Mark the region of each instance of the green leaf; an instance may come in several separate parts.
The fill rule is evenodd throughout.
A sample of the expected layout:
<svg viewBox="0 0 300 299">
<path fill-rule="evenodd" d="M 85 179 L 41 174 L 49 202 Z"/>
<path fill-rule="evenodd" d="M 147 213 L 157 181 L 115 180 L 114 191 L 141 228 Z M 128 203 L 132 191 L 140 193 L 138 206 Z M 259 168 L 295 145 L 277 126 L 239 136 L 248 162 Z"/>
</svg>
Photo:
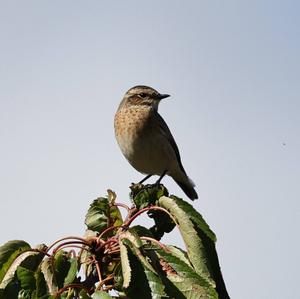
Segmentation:
<svg viewBox="0 0 300 299">
<path fill-rule="evenodd" d="M 152 237 L 153 239 L 153 236 L 150 230 L 147 228 L 143 226 L 139 225 L 135 225 L 130 228 L 132 232 L 136 233 L 139 237 L 144 236 L 148 237 Z"/>
<path fill-rule="evenodd" d="M 70 265 L 69 270 L 66 277 L 65 276 L 64 285 L 67 285 L 73 283 L 76 277 L 78 270 L 77 272 L 78 267 L 78 263 L 76 258 L 70 258 L 69 261 Z"/>
<path fill-rule="evenodd" d="M 194 222 L 192 220 L 196 218 L 199 214 L 199 222 L 202 218 L 201 215 L 189 205 L 181 200 L 177 198 L 161 197 L 158 205 L 168 210 L 176 220 L 179 226 L 184 242 L 186 246 L 188 256 L 196 272 L 203 276 L 214 285 L 209 269 L 209 265 L 208 254 L 205 249 L 203 242 L 194 226 Z M 208 226 L 203 225 L 207 231 Z"/>
<path fill-rule="evenodd" d="M 216 288 L 220 298 L 229 298 L 221 272 L 215 245 L 216 238 L 214 233 L 210 229 L 208 225 L 200 214 L 188 203 L 174 196 L 170 198 L 166 197 L 161 197 L 158 202 L 159 205 L 169 211 L 176 220 L 178 225 L 186 247 L 189 259 L 195 270 L 199 275 L 207 280 L 212 286 Z"/>
<path fill-rule="evenodd" d="M 195 270 L 184 261 L 172 253 L 174 252 L 167 252 L 161 249 L 155 251 L 158 255 L 161 268 L 165 275 L 172 284 L 183 294 L 185 298 L 190 299 L 202 298 L 211 299 L 218 299 L 218 295 L 213 286 L 205 279 L 195 272 Z"/>
<path fill-rule="evenodd" d="M 123 273 L 124 281 L 124 285 L 125 291 L 129 298 L 135 299 L 136 298 L 152 298 L 154 299 L 165 298 L 164 286 L 160 278 L 146 258 L 140 248 L 143 244 L 136 233 L 129 229 L 120 236 L 121 243 L 120 241 L 121 258 L 122 266 L 123 268 L 123 263 L 122 259 L 125 255 L 126 263 L 126 268 Z M 130 274 L 129 281 L 127 277 L 129 272 Z"/>
<path fill-rule="evenodd" d="M 44 244 L 39 244 L 41 245 L 37 245 L 29 255 L 22 261 L 21 266 L 28 269 L 28 270 L 35 271 L 37 270 L 42 260 L 45 256 L 45 253 L 47 249 L 47 246 Z M 37 251 L 34 251 L 35 250 Z"/>
<path fill-rule="evenodd" d="M 132 275 L 131 272 L 131 268 L 128 253 L 129 255 L 127 247 L 121 242 L 119 243 L 120 249 L 121 267 L 122 268 L 123 278 L 123 286 L 124 288 L 128 288 L 130 284 Z"/>
<path fill-rule="evenodd" d="M 101 232 L 103 230 L 108 227 L 108 219 L 107 215 L 109 211 L 109 205 L 108 200 L 109 199 L 101 197 L 103 198 L 98 198 L 92 202 L 88 211 L 85 219 L 85 223 L 90 230 Z"/>
<path fill-rule="evenodd" d="M 177 197 L 173 195 L 171 197 L 175 202 L 179 209 L 183 210 L 185 213 L 189 215 L 190 219 L 198 226 L 208 238 L 215 242 L 216 242 L 216 236 L 204 219 L 200 213 L 194 209 L 194 207 L 189 203 L 180 198 Z"/>
<path fill-rule="evenodd" d="M 109 198 L 100 197 L 92 202 L 88 211 L 85 219 L 85 223 L 90 230 L 96 231 L 100 233 L 107 228 L 111 226 L 120 226 L 123 222 L 121 214 L 117 206 L 115 206 L 110 202 Z"/>
<path fill-rule="evenodd" d="M 192 266 L 188 258 L 188 257 L 187 253 L 183 250 L 175 246 L 169 245 L 166 246 L 166 247 L 171 253 L 171 254 L 179 259 L 189 266 L 192 267 Z"/>
<path fill-rule="evenodd" d="M 142 209 L 150 205 L 155 203 L 160 197 L 164 195 L 167 196 L 168 194 L 168 190 L 162 185 L 147 185 L 145 186 L 141 184 L 135 184 L 130 187 L 131 189 L 131 194 L 133 201 L 135 205 L 138 209 Z"/>
<path fill-rule="evenodd" d="M 18 266 L 25 259 L 29 256 L 33 254 L 32 252 L 28 252 L 31 248 L 29 244 L 24 241 L 18 240 L 14 240 L 6 243 L 0 247 L 0 289 L 4 289 L 12 279 Z"/>
<path fill-rule="evenodd" d="M 72 283 L 76 276 L 77 272 L 77 263 L 76 259 L 71 259 L 69 256 L 68 252 L 61 250 L 56 253 L 55 258 L 54 266 L 55 268 L 55 275 L 57 284 L 59 288 L 61 288 L 67 284 Z M 71 261 L 73 261 L 73 265 L 71 270 L 71 265 L 72 265 Z"/>
<path fill-rule="evenodd" d="M 50 294 L 53 295 L 58 291 L 58 287 L 55 275 L 54 263 L 51 257 L 46 257 L 41 264 L 41 272 L 43 273 L 48 289 Z"/>
<path fill-rule="evenodd" d="M 21 266 L 20 265 L 17 269 L 17 277 L 20 283 L 22 289 L 30 291 L 30 292 L 34 290 L 36 286 L 35 274 L 33 271 L 29 270 L 28 269 Z"/>
<path fill-rule="evenodd" d="M 108 293 L 101 291 L 97 291 L 92 295 L 92 299 L 111 299 L 114 297 L 111 297 Z"/>
<path fill-rule="evenodd" d="M 40 268 L 35 272 L 36 285 L 36 289 L 34 293 L 34 296 L 32 296 L 32 299 L 47 299 L 49 298 L 49 294 L 47 284 L 44 276 Z"/>
</svg>

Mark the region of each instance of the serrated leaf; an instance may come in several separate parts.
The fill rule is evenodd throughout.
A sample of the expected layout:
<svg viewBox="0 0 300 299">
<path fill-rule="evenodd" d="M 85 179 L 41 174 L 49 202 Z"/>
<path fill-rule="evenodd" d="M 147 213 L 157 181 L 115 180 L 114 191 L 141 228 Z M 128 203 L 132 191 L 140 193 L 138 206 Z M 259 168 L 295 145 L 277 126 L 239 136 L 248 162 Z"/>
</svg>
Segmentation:
<svg viewBox="0 0 300 299">
<path fill-rule="evenodd" d="M 50 295 L 55 295 L 58 290 L 58 286 L 56 281 L 54 265 L 52 260 L 51 257 L 46 257 L 41 264 L 41 271 L 43 274 L 49 291 Z"/>
<path fill-rule="evenodd" d="M 187 214 L 188 214 L 190 218 L 203 232 L 208 238 L 215 242 L 216 242 L 216 236 L 204 219 L 200 213 L 196 210 L 194 208 L 191 204 L 173 195 L 170 198 L 175 200 L 176 206 L 182 210 Z"/>
<path fill-rule="evenodd" d="M 120 253 L 121 263 L 123 278 L 123 286 L 124 288 L 128 288 L 130 284 L 131 280 L 131 270 L 127 247 L 121 242 L 119 243 L 120 249 Z"/>
<path fill-rule="evenodd" d="M 168 251 L 170 251 L 172 255 L 178 258 L 189 266 L 192 267 L 192 266 L 188 258 L 188 256 L 186 252 L 180 248 L 179 248 L 175 246 L 170 245 L 166 245 L 166 249 L 167 247 Z"/>
<path fill-rule="evenodd" d="M 121 262 L 123 277 L 123 286 L 124 288 L 128 288 L 130 284 L 131 280 L 131 268 L 129 259 L 128 254 L 128 249 L 122 241 L 124 238 L 124 240 L 128 239 L 138 247 L 142 246 L 142 243 L 138 236 L 136 232 L 134 232 L 134 229 L 130 229 L 130 233 L 129 231 L 124 232 L 120 237 L 121 242 L 119 242 L 120 248 L 120 252 Z"/>
<path fill-rule="evenodd" d="M 114 297 L 111 297 L 108 293 L 101 291 L 97 291 L 90 297 L 93 299 L 111 299 Z"/>
<path fill-rule="evenodd" d="M 176 197 L 172 196 L 171 198 L 167 197 L 161 197 L 158 202 L 158 205 L 168 210 L 176 220 L 179 226 L 187 251 L 188 256 L 195 270 L 200 276 L 204 278 L 214 287 L 215 287 L 219 295 L 222 294 L 223 298 L 229 298 L 222 276 L 216 251 L 215 246 L 216 237 L 202 217 L 190 204 Z"/>
<path fill-rule="evenodd" d="M 132 282 L 129 286 L 125 291 L 129 298 L 135 299 L 144 298 L 152 298 L 156 299 L 163 298 L 165 294 L 164 291 L 164 287 L 158 275 L 157 275 L 152 271 L 141 261 L 141 257 L 135 249 L 133 244 L 130 244 L 130 241 L 126 241 L 127 245 L 126 245 L 128 252 L 128 257 L 130 261 L 131 266 L 132 276 L 133 277 Z"/>
<path fill-rule="evenodd" d="M 143 254 L 140 248 L 143 244 L 136 233 L 129 229 L 120 236 L 120 243 L 126 247 L 127 260 L 129 261 L 130 272 L 132 273 L 131 279 L 127 288 L 126 292 L 129 297 L 133 299 L 138 298 L 148 298 L 159 299 L 165 297 L 164 286 L 160 278 L 146 258 Z"/>
<path fill-rule="evenodd" d="M 85 223 L 90 230 L 96 231 L 100 233 L 107 228 L 111 226 L 120 226 L 123 222 L 122 217 L 120 211 L 117 206 L 111 204 L 108 198 L 100 197 L 93 201 L 88 211 L 85 219 Z"/>
<path fill-rule="evenodd" d="M 30 245 L 24 241 L 18 240 L 14 240 L 6 243 L 0 247 L 0 289 L 4 289 L 12 279 L 18 266 L 30 255 L 37 254 L 35 253 L 27 251 L 31 249 Z"/>
<path fill-rule="evenodd" d="M 179 226 L 185 245 L 186 245 L 187 253 L 191 262 L 194 267 L 196 272 L 203 276 L 214 285 L 209 269 L 207 254 L 203 242 L 193 224 L 192 219 L 196 217 L 198 213 L 190 208 L 189 206 L 187 210 L 178 198 L 161 197 L 158 202 L 160 206 L 167 209 L 173 216 L 176 220 Z"/>
<path fill-rule="evenodd" d="M 218 299 L 218 294 L 210 283 L 205 279 L 195 272 L 195 270 L 184 261 L 176 256 L 171 252 L 167 252 L 161 249 L 155 251 L 158 255 L 162 269 L 167 277 L 178 289 L 184 296 L 185 298 L 190 299 L 202 298 L 211 299 Z"/>
</svg>

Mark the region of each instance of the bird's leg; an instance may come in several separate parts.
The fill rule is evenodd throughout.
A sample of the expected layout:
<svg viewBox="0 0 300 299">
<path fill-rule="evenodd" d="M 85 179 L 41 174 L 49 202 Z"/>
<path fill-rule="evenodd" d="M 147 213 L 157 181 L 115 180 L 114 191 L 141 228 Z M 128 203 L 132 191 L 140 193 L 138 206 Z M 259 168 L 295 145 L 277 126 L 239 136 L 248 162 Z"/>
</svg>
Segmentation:
<svg viewBox="0 0 300 299">
<path fill-rule="evenodd" d="M 139 182 L 138 184 L 142 184 L 144 182 L 152 176 L 152 174 L 150 174 L 148 175 Z"/>
<path fill-rule="evenodd" d="M 165 170 L 161 175 L 157 181 L 156 181 L 155 185 L 159 185 L 162 179 L 166 174 L 168 170 Z"/>
</svg>

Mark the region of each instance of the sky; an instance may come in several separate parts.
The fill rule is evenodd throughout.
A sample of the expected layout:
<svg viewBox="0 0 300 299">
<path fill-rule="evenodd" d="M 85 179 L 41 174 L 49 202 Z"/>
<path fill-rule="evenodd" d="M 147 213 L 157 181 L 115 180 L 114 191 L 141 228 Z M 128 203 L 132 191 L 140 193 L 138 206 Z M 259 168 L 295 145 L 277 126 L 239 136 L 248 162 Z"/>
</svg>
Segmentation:
<svg viewBox="0 0 300 299">
<path fill-rule="evenodd" d="M 34 1 L 0 0 L 0 198 L 1 206 L 0 229 L 0 244 L 12 239 L 23 239 L 34 245 L 41 243 L 49 244 L 63 236 L 84 234 L 84 215 L 91 201 L 111 189 L 117 193 L 118 201 L 129 204 L 129 185 L 140 180 L 143 176 L 133 169 L 122 155 L 114 138 L 113 120 L 115 111 L 125 92 L 137 84 L 148 85 L 172 96 L 162 101 L 159 110 L 169 126 L 177 142 L 185 169 L 196 184 L 199 200 L 192 204 L 204 217 L 218 237 L 217 248 L 224 278 L 231 298 L 256 299 L 298 298 L 300 247 L 299 233 L 300 221 L 300 98 L 300 36 L 299 1 L 282 1 L 176 1 L 60 1 L 56 0 Z M 165 178 L 163 182 L 171 193 L 185 198 L 184 194 L 171 178 Z M 173 232 L 165 241 L 174 244 L 183 245 Z"/>
</svg>

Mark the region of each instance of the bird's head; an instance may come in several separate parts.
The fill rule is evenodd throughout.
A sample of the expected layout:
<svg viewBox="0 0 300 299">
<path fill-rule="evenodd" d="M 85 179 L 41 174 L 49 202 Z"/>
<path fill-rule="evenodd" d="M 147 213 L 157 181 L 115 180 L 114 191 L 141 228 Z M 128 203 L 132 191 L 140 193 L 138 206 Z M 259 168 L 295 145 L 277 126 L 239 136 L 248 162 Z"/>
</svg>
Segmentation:
<svg viewBox="0 0 300 299">
<path fill-rule="evenodd" d="M 160 94 L 159 92 L 152 88 L 147 86 L 140 85 L 131 88 L 125 93 L 122 103 L 121 101 L 120 107 L 127 106 L 137 106 L 148 107 L 152 108 L 156 110 L 158 109 L 158 105 L 161 99 L 163 99 L 169 97 L 169 95 L 167 94 Z"/>
</svg>

